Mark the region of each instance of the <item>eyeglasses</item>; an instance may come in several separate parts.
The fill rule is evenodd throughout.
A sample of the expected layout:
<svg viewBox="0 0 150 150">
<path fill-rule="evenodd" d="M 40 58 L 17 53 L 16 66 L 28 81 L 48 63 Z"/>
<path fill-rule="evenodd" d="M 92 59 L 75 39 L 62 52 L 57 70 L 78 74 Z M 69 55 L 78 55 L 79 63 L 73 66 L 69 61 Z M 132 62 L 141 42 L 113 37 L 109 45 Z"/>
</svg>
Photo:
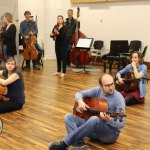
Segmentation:
<svg viewBox="0 0 150 150">
<path fill-rule="evenodd" d="M 110 87 L 114 85 L 114 83 L 110 83 L 110 84 L 103 85 L 103 86 L 108 87 Z"/>
</svg>

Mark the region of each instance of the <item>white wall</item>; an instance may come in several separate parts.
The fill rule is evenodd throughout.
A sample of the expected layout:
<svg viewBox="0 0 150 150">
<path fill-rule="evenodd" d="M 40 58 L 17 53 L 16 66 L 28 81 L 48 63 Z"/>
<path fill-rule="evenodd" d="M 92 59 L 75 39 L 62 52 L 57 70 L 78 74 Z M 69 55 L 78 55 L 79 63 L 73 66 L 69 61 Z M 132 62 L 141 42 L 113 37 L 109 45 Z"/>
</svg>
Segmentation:
<svg viewBox="0 0 150 150">
<path fill-rule="evenodd" d="M 2 16 L 5 12 L 9 12 L 12 13 L 13 16 L 16 21 L 18 18 L 18 0 L 10 0 L 12 1 L 8 0 L 0 0 L 0 16 Z"/>
<path fill-rule="evenodd" d="M 150 46 L 150 6 L 150 1 L 142 0 L 137 0 L 125 2 L 116 2 L 94 3 L 72 4 L 71 5 L 70 0 L 30 0 L 18 0 L 19 4 L 18 3 L 19 11 L 19 21 L 22 20 L 24 11 L 28 9 L 32 12 L 33 15 L 37 14 L 39 18 L 38 19 L 39 37 L 44 40 L 45 58 L 55 58 L 54 43 L 52 39 L 50 39 L 49 35 L 53 27 L 56 23 L 56 19 L 57 15 L 62 14 L 66 19 L 67 15 L 67 10 L 71 7 L 74 11 L 74 16 L 76 16 L 76 9 L 78 5 L 80 8 L 81 31 L 87 35 L 87 37 L 93 37 L 96 41 L 97 39 L 104 40 L 105 48 L 104 53 L 107 53 L 110 46 L 110 40 L 142 40 L 142 47 L 149 45 L 148 50 L 145 59 L 146 61 L 150 61 L 150 54 L 149 50 Z"/>
</svg>

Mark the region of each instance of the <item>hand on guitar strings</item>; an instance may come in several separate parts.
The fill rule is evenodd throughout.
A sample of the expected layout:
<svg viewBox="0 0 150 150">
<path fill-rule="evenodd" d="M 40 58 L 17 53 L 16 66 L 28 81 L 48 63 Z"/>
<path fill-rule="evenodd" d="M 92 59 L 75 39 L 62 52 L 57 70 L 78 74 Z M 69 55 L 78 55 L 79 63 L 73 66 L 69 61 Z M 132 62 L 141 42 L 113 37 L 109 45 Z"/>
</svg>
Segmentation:
<svg viewBox="0 0 150 150">
<path fill-rule="evenodd" d="M 110 115 L 105 113 L 106 112 L 100 112 L 100 118 L 103 120 L 107 122 L 109 122 L 110 118 Z"/>
<path fill-rule="evenodd" d="M 80 109 L 82 111 L 88 110 L 86 109 L 90 107 L 81 99 L 79 100 L 78 101 L 78 109 Z"/>
</svg>

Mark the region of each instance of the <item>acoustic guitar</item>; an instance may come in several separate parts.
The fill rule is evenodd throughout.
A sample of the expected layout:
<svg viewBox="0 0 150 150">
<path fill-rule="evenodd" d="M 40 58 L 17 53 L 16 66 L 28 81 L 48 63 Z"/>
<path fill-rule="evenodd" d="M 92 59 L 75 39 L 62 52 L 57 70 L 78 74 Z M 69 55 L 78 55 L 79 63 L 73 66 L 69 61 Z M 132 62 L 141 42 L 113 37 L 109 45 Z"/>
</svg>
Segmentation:
<svg viewBox="0 0 150 150">
<path fill-rule="evenodd" d="M 124 74 L 121 76 L 123 79 L 124 84 L 123 82 L 123 84 L 119 84 L 117 79 L 115 79 L 115 86 L 116 90 L 120 92 L 124 90 L 124 91 L 128 93 L 131 92 L 137 91 L 139 89 L 138 84 L 139 81 L 142 80 L 143 80 L 143 83 L 145 79 L 148 83 L 148 80 L 150 80 L 149 78 L 135 78 L 134 73 L 133 72 L 129 72 Z"/>
<path fill-rule="evenodd" d="M 105 113 L 110 115 L 111 118 L 112 116 L 115 120 L 119 119 L 121 121 L 123 117 L 125 117 L 127 116 L 123 113 L 121 108 L 120 107 L 120 112 L 109 112 L 108 109 L 108 102 L 106 100 L 98 98 L 85 98 L 83 101 L 91 108 L 87 108 L 87 110 L 82 112 L 78 107 L 78 103 L 76 101 L 73 109 L 73 114 L 79 117 L 86 119 L 86 120 L 92 116 L 99 116 L 100 112 L 105 112 Z"/>
</svg>

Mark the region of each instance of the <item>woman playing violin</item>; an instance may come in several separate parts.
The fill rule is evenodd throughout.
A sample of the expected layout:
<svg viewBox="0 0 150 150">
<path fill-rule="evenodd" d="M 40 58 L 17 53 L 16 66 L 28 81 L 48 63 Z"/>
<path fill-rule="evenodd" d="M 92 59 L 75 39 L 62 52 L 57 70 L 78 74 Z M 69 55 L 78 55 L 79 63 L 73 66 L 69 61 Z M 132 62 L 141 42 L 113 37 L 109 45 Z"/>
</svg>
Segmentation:
<svg viewBox="0 0 150 150">
<path fill-rule="evenodd" d="M 0 78 L 0 84 L 4 86 L 7 86 L 7 93 L 0 95 L 0 113 L 10 112 L 11 111 L 18 110 L 22 108 L 25 102 L 24 85 L 23 76 L 21 72 L 21 71 L 16 68 L 16 62 L 14 58 L 11 57 L 7 59 L 6 64 L 6 69 L 0 71 L 0 75 L 4 77 L 4 79 L 2 78 Z"/>
<path fill-rule="evenodd" d="M 147 67 L 144 63 L 143 57 L 141 53 L 137 51 L 135 51 L 131 53 L 130 60 L 131 63 L 127 65 L 124 69 L 120 70 L 116 75 L 117 81 L 118 79 L 119 84 L 123 84 L 124 82 L 122 76 L 122 75 L 127 73 L 130 72 L 128 73 L 133 73 L 133 74 L 136 79 L 140 79 L 137 81 L 138 85 L 136 86 L 138 86 L 135 91 L 130 91 L 128 92 L 124 90 L 121 91 L 121 94 L 125 97 L 126 105 L 131 105 L 139 103 L 143 103 L 145 99 L 144 98 L 146 91 L 146 81 L 143 79 L 146 78 L 147 72 Z"/>
<path fill-rule="evenodd" d="M 64 26 L 64 21 L 63 16 L 59 15 L 57 17 L 57 25 L 55 25 L 50 36 L 51 37 L 55 40 L 55 50 L 57 61 L 57 72 L 53 75 L 59 75 L 63 77 L 64 75 L 65 77 L 66 71 L 66 53 L 67 49 L 66 38 L 67 29 L 65 25 Z M 61 69 L 62 70 L 62 74 L 61 71 Z M 62 65 L 62 69 L 61 68 Z"/>
</svg>

